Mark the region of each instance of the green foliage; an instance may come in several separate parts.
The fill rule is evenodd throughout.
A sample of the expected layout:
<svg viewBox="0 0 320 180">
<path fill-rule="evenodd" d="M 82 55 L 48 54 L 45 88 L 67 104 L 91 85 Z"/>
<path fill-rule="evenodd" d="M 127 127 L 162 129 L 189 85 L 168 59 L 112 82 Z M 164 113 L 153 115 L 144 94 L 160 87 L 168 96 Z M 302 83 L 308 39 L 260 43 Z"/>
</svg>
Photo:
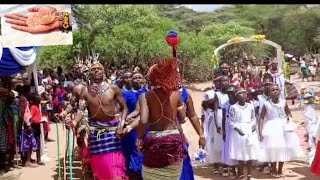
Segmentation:
<svg viewBox="0 0 320 180">
<path fill-rule="evenodd" d="M 54 46 L 41 48 L 39 54 L 39 62 L 42 67 L 53 67 L 60 65 L 70 68 L 74 63 L 74 57 L 78 55 L 84 58 L 94 49 L 99 52 L 101 61 L 112 65 L 129 64 L 137 64 L 145 66 L 148 60 L 154 61 L 161 58 L 171 57 L 171 49 L 164 40 L 168 30 L 174 29 L 178 31 L 180 39 L 180 44 L 178 48 L 178 52 L 181 63 L 181 69 L 184 69 L 185 77 L 190 80 L 205 80 L 210 78 L 213 66 L 211 59 L 214 49 L 225 43 L 230 39 L 236 36 L 247 37 L 257 34 L 265 34 L 267 39 L 275 42 L 281 45 L 286 53 L 301 55 L 308 53 L 320 53 L 320 6 L 294 5 L 229 5 L 213 12 L 196 12 L 178 4 L 144 5 L 72 5 L 73 19 L 77 24 L 78 30 L 73 31 L 73 46 Z M 241 43 L 229 46 L 220 51 L 223 60 L 231 62 L 243 54 L 254 55 L 258 58 L 265 56 L 275 57 L 275 50 L 271 47 L 258 43 Z"/>
<path fill-rule="evenodd" d="M 245 26 L 233 21 L 230 21 L 224 24 L 222 23 L 217 23 L 211 24 L 203 28 L 204 29 L 200 32 L 209 38 L 211 43 L 211 44 L 217 47 L 225 43 L 230 39 L 236 36 L 245 37 L 249 37 L 253 35 L 254 35 L 255 30 L 252 28 Z"/>
<path fill-rule="evenodd" d="M 180 69 L 184 70 L 185 76 L 186 74 L 187 79 L 192 80 L 205 80 L 209 78 L 210 78 L 212 69 L 213 69 L 213 63 L 211 62 L 211 58 L 213 51 L 214 48 L 211 46 L 209 41 L 207 37 L 203 35 L 197 35 L 194 33 L 181 33 L 180 36 L 181 43 L 178 50 L 179 50 L 179 57 L 182 62 L 181 64 L 185 63 L 184 69 L 182 65 Z M 201 73 L 198 72 L 203 72 Z"/>
<path fill-rule="evenodd" d="M 72 52 L 72 46 L 49 46 L 45 47 L 41 47 L 39 51 L 38 58 L 40 66 L 40 68 L 53 68 L 59 66 L 66 67 L 64 68 L 69 69 L 73 66 L 74 62 L 74 58 Z"/>
</svg>

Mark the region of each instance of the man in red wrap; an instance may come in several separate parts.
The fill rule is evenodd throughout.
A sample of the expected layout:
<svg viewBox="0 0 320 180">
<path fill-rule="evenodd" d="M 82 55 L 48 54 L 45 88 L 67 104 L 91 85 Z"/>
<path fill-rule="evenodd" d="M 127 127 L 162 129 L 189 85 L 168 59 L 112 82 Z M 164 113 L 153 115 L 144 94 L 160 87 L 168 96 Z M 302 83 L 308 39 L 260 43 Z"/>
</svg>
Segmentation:
<svg viewBox="0 0 320 180">
<path fill-rule="evenodd" d="M 143 167 L 143 180 L 166 179 L 179 180 L 181 173 L 183 160 L 187 154 L 186 147 L 185 149 L 186 140 L 176 120 L 183 121 L 186 116 L 180 93 L 176 89 L 180 79 L 177 69 L 178 69 L 178 65 L 176 59 L 171 59 L 160 61 L 150 69 L 149 74 L 150 81 L 153 89 L 139 96 L 140 114 L 140 120 L 138 130 L 138 147 L 141 148 L 144 156 Z M 146 136 L 146 130 L 148 124 L 149 126 L 149 131 Z"/>
</svg>

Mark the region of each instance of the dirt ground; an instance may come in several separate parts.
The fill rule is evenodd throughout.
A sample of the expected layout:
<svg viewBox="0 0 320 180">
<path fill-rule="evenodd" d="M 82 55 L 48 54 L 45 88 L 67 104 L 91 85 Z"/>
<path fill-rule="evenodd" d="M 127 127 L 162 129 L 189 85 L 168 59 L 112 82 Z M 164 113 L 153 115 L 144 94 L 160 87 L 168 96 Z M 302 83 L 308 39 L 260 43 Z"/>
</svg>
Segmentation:
<svg viewBox="0 0 320 180">
<path fill-rule="evenodd" d="M 51 142 L 47 144 L 48 150 L 48 154 L 52 160 L 48 162 L 47 161 L 45 166 L 41 166 L 36 168 L 30 168 L 16 169 L 13 171 L 8 173 L 4 176 L 0 178 L 0 180 L 42 180 L 54 180 L 58 179 L 58 163 L 57 142 Z M 283 179 L 290 180 L 319 180 L 320 178 L 315 176 L 311 175 L 310 171 L 310 167 L 304 162 L 306 158 L 302 158 L 301 161 L 286 163 L 285 166 L 285 175 L 289 170 L 293 171 L 294 175 L 293 177 L 286 177 Z M 203 166 L 194 166 L 196 180 L 223 180 L 230 179 L 214 175 L 211 167 Z M 183 127 L 185 133 L 190 143 L 190 153 L 192 157 L 194 151 L 197 149 L 198 137 L 191 124 L 188 121 Z M 201 91 L 189 90 L 190 93 L 194 101 L 195 109 L 200 117 L 200 106 L 203 96 Z M 304 121 L 303 109 L 300 108 L 292 110 L 293 116 L 295 120 L 299 124 Z M 301 146 L 306 150 L 306 144 L 304 136 L 305 132 L 304 127 L 300 126 L 297 130 L 298 134 L 299 134 Z M 63 134 L 65 134 L 62 129 L 62 125 L 58 125 L 59 134 L 60 140 L 60 158 L 62 158 L 63 150 Z M 75 179 L 81 179 L 81 175 L 80 162 L 76 160 L 74 166 Z M 253 178 L 267 180 L 272 178 L 263 175 L 255 170 L 253 174 Z M 51 126 L 52 131 L 50 136 L 57 141 L 57 128 L 53 123 Z M 316 85 L 320 85 L 320 82 L 307 82 L 301 83 L 301 80 L 295 81 L 301 85 L 305 86 Z M 210 86 L 210 83 L 204 83 L 200 84 L 192 84 L 199 89 L 203 89 Z"/>
</svg>

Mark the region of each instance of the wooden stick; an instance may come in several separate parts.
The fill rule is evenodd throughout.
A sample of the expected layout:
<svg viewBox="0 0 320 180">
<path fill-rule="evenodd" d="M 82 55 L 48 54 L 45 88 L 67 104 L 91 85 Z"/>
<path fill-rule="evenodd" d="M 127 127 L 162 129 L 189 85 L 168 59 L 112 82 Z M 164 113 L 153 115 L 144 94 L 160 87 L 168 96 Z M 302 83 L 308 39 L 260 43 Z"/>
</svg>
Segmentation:
<svg viewBox="0 0 320 180">
<path fill-rule="evenodd" d="M 67 153 L 66 155 L 67 149 L 67 142 L 66 144 L 67 140 L 67 134 L 65 126 L 65 121 L 63 124 L 63 134 L 64 138 L 63 145 L 64 149 L 63 164 L 64 180 L 66 180 L 66 157 Z"/>
</svg>

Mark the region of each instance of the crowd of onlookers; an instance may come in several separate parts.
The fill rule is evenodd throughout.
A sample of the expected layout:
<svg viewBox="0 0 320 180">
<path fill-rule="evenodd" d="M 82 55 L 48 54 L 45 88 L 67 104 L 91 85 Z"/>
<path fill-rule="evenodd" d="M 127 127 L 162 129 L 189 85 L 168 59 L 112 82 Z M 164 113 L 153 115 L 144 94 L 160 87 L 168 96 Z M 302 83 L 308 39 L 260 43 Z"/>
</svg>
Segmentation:
<svg viewBox="0 0 320 180">
<path fill-rule="evenodd" d="M 35 167 L 39 165 L 44 165 L 42 154 L 44 143 L 41 143 L 42 140 L 48 142 L 52 141 L 49 136 L 50 128 L 50 122 L 55 120 L 54 114 L 60 111 L 63 103 L 63 99 L 65 91 L 64 86 L 65 82 L 72 81 L 70 74 L 63 75 L 61 66 L 55 71 L 48 69 L 44 69 L 43 73 L 39 73 L 39 92 L 36 93 L 35 88 L 30 85 L 35 84 L 26 77 L 19 80 L 9 77 L 1 77 L 1 84 L 0 105 L 4 104 L 0 109 L 0 127 L 1 131 L 0 142 L 0 169 L 2 173 L 10 170 L 15 167 Z M 34 153 L 36 155 L 36 159 L 32 159 Z"/>
<path fill-rule="evenodd" d="M 304 81 L 304 79 L 308 79 L 306 80 L 309 81 L 309 77 L 311 77 L 311 80 L 314 81 L 316 76 L 317 74 L 318 76 L 318 71 L 320 67 L 320 59 L 318 58 L 312 58 L 308 60 L 306 58 L 302 57 L 300 58 L 299 59 L 299 64 L 302 76 L 302 81 Z M 293 60 L 296 60 L 294 57 Z"/>
<path fill-rule="evenodd" d="M 43 152 L 42 139 L 46 142 L 54 141 L 50 137 L 50 123 L 58 120 L 56 114 L 61 112 L 64 105 L 64 101 L 67 93 L 68 84 L 76 80 L 73 70 L 65 74 L 60 66 L 56 69 L 50 69 L 46 68 L 38 72 L 38 93 L 36 93 L 32 79 L 26 76 L 22 76 L 18 78 L 5 77 L 1 77 L 0 92 L 0 172 L 2 173 L 11 170 L 16 167 L 35 167 L 46 164 L 42 161 L 48 159 Z M 140 72 L 140 68 L 136 66 L 129 67 L 125 65 L 118 68 L 112 67 L 106 67 L 106 80 L 110 83 L 119 84 L 123 74 L 128 71 L 135 72 Z M 87 78 L 90 69 L 87 69 L 87 72 L 83 72 L 83 79 Z M 36 159 L 33 159 L 34 155 L 36 155 Z"/>
</svg>

